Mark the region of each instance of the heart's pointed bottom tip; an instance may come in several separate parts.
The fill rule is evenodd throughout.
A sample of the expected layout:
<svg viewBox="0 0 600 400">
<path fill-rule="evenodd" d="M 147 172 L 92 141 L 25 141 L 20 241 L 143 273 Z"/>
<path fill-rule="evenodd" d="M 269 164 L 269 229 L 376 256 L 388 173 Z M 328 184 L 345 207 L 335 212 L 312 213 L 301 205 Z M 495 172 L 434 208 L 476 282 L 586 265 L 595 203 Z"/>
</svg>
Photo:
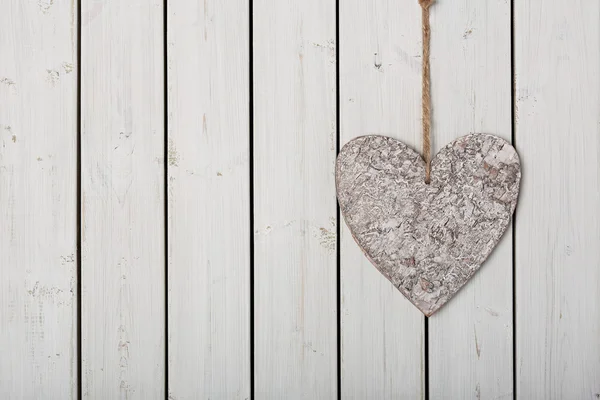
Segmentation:
<svg viewBox="0 0 600 400">
<path fill-rule="evenodd" d="M 435 310 L 426 312 L 422 311 L 425 316 L 429 318 L 430 317 L 436 313 L 437 309 Z"/>
<path fill-rule="evenodd" d="M 427 303 L 423 301 L 417 302 L 419 303 L 412 301 L 409 297 L 409 301 L 425 316 L 430 317 L 438 311 L 445 303 L 441 305 L 434 305 Z"/>
<path fill-rule="evenodd" d="M 422 308 L 417 307 L 426 317 L 430 317 L 434 314 L 435 314 L 438 309 L 432 310 L 428 309 L 426 310 L 420 309 Z"/>
</svg>

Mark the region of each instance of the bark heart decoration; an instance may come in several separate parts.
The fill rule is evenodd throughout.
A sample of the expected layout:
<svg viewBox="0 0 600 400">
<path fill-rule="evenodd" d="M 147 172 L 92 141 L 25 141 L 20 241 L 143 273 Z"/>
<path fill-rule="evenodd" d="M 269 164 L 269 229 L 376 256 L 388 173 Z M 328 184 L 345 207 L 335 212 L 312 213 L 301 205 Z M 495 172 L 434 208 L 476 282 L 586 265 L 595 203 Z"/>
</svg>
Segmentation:
<svg viewBox="0 0 600 400">
<path fill-rule="evenodd" d="M 430 316 L 448 301 L 473 275 L 490 254 L 509 225 L 517 200 L 521 175 L 519 158 L 515 149 L 502 138 L 486 134 L 471 134 L 453 141 L 439 152 L 431 162 L 431 184 L 425 184 L 425 162 L 421 156 L 401 142 L 392 138 L 376 135 L 359 137 L 349 142 L 342 148 L 336 163 L 336 190 L 342 214 L 355 240 L 372 263 L 425 315 Z"/>
</svg>

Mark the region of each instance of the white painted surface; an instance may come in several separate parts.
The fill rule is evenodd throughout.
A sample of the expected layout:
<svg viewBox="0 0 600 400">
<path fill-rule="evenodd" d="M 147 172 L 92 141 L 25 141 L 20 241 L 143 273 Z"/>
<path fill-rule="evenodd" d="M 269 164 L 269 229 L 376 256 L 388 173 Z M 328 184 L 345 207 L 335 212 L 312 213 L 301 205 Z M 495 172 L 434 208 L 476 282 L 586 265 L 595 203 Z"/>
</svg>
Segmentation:
<svg viewBox="0 0 600 400">
<path fill-rule="evenodd" d="M 249 5 L 247 0 L 197 0 L 189 1 L 169 0 L 168 5 L 168 95 L 169 147 L 168 156 L 169 202 L 169 393 L 173 399 L 247 399 L 250 395 L 250 187 L 249 154 Z"/>
<path fill-rule="evenodd" d="M 600 254 L 600 93 L 600 3 L 596 1 L 581 1 L 571 2 L 534 0 L 527 3 L 515 2 L 515 26 L 516 118 L 516 142 L 524 162 L 523 186 L 516 224 L 516 284 L 517 396 L 523 399 L 596 399 L 600 397 Z"/>
<path fill-rule="evenodd" d="M 81 116 L 82 122 L 82 351 L 83 397 L 87 399 L 165 399 L 165 309 L 164 128 L 163 13 L 162 0 L 147 0 L 99 2 L 82 0 L 82 95 Z"/>
<path fill-rule="evenodd" d="M 254 0 L 254 232 L 250 232 L 249 19 L 247 0 L 169 0 L 169 152 L 169 388 L 173 399 L 202 398 L 225 399 L 250 397 L 250 325 L 254 323 L 254 398 L 330 399 L 337 397 L 336 210 L 333 175 L 336 127 L 335 1 Z M 0 398 L 76 399 L 78 362 L 81 355 L 83 398 L 166 398 L 165 177 L 164 9 L 162 0 L 108 1 L 82 0 L 82 143 L 82 355 L 77 354 L 76 272 L 77 248 L 77 2 L 62 0 L 0 2 L 0 321 Z M 510 398 L 515 390 L 519 399 L 596 399 L 600 393 L 600 269 L 600 192 L 600 6 L 597 2 L 514 1 L 515 143 L 523 164 L 522 192 L 515 225 L 516 293 L 512 293 L 512 248 L 510 231 L 475 278 L 429 322 L 429 398 Z M 416 0 L 340 1 L 340 144 L 364 133 L 385 133 L 420 149 L 420 12 Z M 480 131 L 511 138 L 510 1 L 440 0 L 432 7 L 433 142 L 436 150 L 459 135 Z M 425 396 L 423 316 L 365 260 L 341 221 L 341 398 L 413 399 Z M 254 246 L 254 322 L 250 313 L 251 239 Z M 512 295 L 516 301 L 516 360 L 512 361 Z M 513 390 L 512 366 L 518 370 Z"/>
<path fill-rule="evenodd" d="M 351 0 L 340 2 L 340 86 L 341 146 L 352 138 L 365 134 L 382 134 L 402 140 L 416 148 L 420 147 L 421 27 L 420 8 L 416 0 L 378 0 L 370 2 Z M 342 399 L 408 399 L 421 398 L 424 394 L 425 371 L 424 348 L 424 317 L 365 257 L 353 239 L 346 225 L 342 220 L 341 239 L 341 279 Z"/>
<path fill-rule="evenodd" d="M 0 9 L 0 399 L 76 399 L 77 387 L 76 301 L 77 297 L 76 269 L 77 213 L 77 152 L 76 148 L 77 128 L 76 105 L 77 83 L 77 59 L 76 10 L 67 2 L 33 2 L 1 1 Z"/>
<path fill-rule="evenodd" d="M 253 4 L 254 50 L 254 267 L 255 391 L 257 399 L 331 399 L 336 397 L 337 385 L 336 222 L 336 205 L 334 181 L 336 126 L 335 1 L 307 0 L 302 2 L 275 0 L 255 0 Z"/>
<path fill-rule="evenodd" d="M 474 132 L 489 133 L 511 141 L 511 22 L 509 1 L 479 1 L 436 1 L 431 14 L 432 34 L 431 55 L 432 102 L 433 112 L 432 147 L 435 153 L 455 138 Z M 512 399 L 513 384 L 512 265 L 512 226 L 510 226 L 495 249 L 477 273 L 454 298 L 429 320 L 429 393 L 431 399 L 465 399 L 470 398 L 493 399 Z"/>
</svg>

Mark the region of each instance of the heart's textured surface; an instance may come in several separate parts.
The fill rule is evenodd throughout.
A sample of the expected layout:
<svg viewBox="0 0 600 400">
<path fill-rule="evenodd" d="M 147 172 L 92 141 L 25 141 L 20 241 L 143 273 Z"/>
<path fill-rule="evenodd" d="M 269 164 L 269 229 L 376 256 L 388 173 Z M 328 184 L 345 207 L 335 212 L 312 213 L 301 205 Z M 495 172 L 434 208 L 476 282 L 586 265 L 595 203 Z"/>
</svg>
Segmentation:
<svg viewBox="0 0 600 400">
<path fill-rule="evenodd" d="M 339 154 L 336 165 L 336 189 L 342 213 L 356 241 L 373 264 L 416 306 L 428 317 L 449 300 L 473 275 L 489 255 L 508 226 L 517 201 L 521 174 L 519 158 L 514 148 L 502 138 L 485 134 L 472 134 L 460 138 L 443 148 L 432 160 L 430 185 L 425 183 L 425 164 L 421 156 L 398 140 L 378 135 L 358 137 L 345 145 Z"/>
</svg>

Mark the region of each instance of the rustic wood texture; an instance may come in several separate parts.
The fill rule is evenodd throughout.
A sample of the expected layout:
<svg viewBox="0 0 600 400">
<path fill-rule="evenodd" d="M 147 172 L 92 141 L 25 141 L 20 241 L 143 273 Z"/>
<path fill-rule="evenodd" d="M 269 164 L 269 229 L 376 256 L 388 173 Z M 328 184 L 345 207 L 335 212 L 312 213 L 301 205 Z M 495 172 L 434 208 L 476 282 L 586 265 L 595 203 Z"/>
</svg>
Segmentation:
<svg viewBox="0 0 600 400">
<path fill-rule="evenodd" d="M 339 372 L 342 399 L 423 399 L 426 363 L 430 399 L 591 399 L 600 396 L 600 296 L 599 208 L 600 10 L 599 2 L 437 0 L 431 9 L 432 153 L 470 131 L 488 133 L 510 140 L 513 121 L 515 146 L 522 157 L 523 179 L 515 220 L 477 275 L 428 321 L 428 361 L 424 357 L 424 318 L 365 257 L 342 221 L 340 227 L 340 310 L 336 311 L 334 170 L 335 150 L 335 90 L 340 89 L 340 146 L 360 135 L 379 134 L 398 139 L 415 149 L 421 148 L 421 11 L 417 0 L 339 0 L 339 42 L 335 40 L 335 2 L 255 0 L 253 18 L 245 2 L 206 0 L 135 0 L 131 2 L 82 0 L 82 71 L 78 65 L 78 1 L 63 0 L 1 0 L 0 9 L 0 285 L 0 399 L 75 399 L 80 388 L 84 398 L 166 398 L 165 229 L 165 167 L 172 155 L 170 215 L 170 372 L 171 399 L 200 398 L 335 398 Z M 255 153 L 238 159 L 248 143 L 236 139 L 249 112 L 248 88 L 253 81 L 255 106 Z M 255 253 L 255 365 L 249 366 L 250 349 L 244 339 L 251 325 L 250 288 L 243 284 L 250 272 L 253 241 Z M 171 58 L 169 101 L 172 151 L 166 150 L 164 72 L 167 52 Z M 82 295 L 77 299 L 77 200 L 82 204 Z M 84 196 L 77 199 L 77 112 L 82 112 L 82 189 Z M 254 157 L 255 211 L 250 210 L 250 180 L 242 177 Z M 77 352 L 77 323 L 82 323 L 82 355 Z M 166 16 L 173 47 L 163 46 Z M 197 176 L 186 175 L 187 166 L 209 168 Z M 77 73 L 84 83 L 81 103 L 77 105 Z M 339 46 L 339 89 L 335 85 L 335 58 Z M 254 48 L 248 46 L 251 17 L 254 21 Z M 514 68 L 511 74 L 511 25 L 513 21 Z M 335 353 L 338 315 L 341 355 Z M 77 362 L 82 362 L 82 386 L 77 383 Z M 254 211 L 256 232 L 246 233 Z M 82 321 L 77 321 L 77 300 L 82 301 Z M 255 396 L 249 391 L 253 367 Z"/>
<path fill-rule="evenodd" d="M 77 9 L 71 2 L 26 2 L 7 0 L 0 3 L 0 399 L 77 399 L 77 263 L 77 185 Z"/>
<path fill-rule="evenodd" d="M 437 151 L 454 139 L 469 132 L 481 132 L 495 135 L 511 141 L 512 86 L 511 75 L 511 1 L 438 0 L 431 8 L 432 36 L 431 51 L 432 57 L 433 151 Z M 512 286 L 512 225 L 507 231 L 482 268 L 452 300 L 450 306 L 443 308 L 429 320 L 429 394 L 432 399 L 454 398 L 508 399 L 513 393 L 513 333 L 512 310 L 513 305 Z M 523 180 L 527 179 L 528 170 L 523 167 Z M 516 149 L 522 155 L 517 142 Z M 515 42 L 521 39 L 515 36 Z"/>
<path fill-rule="evenodd" d="M 515 73 L 516 79 L 515 136 L 527 173 L 524 177 L 522 196 L 517 213 L 515 236 L 516 242 L 516 393 L 520 399 L 596 399 L 600 398 L 600 221 L 600 81 L 600 1 L 582 1 L 570 2 L 533 0 L 526 3 L 515 1 Z"/>
<path fill-rule="evenodd" d="M 165 301 L 164 138 L 164 91 L 163 0 L 145 0 L 101 2 L 82 0 L 81 130 L 82 222 L 81 232 L 82 248 L 82 383 L 83 399 L 165 399 Z"/>
<path fill-rule="evenodd" d="M 248 399 L 250 394 L 250 260 L 249 85 L 249 5 L 247 0 L 169 0 L 167 4 L 168 14 L 168 112 L 169 258 L 168 270 L 169 278 L 169 395 L 174 399 Z"/>
<path fill-rule="evenodd" d="M 341 212 L 354 238 L 377 269 L 397 287 L 403 295 L 427 316 L 432 315 L 458 292 L 478 270 L 496 245 L 509 224 L 516 205 L 521 174 L 518 155 L 513 147 L 501 138 L 484 134 L 474 134 L 458 138 L 435 155 L 431 163 L 431 182 L 426 184 L 426 165 L 422 157 L 400 141 L 384 136 L 375 135 L 359 137 L 346 144 L 341 151 L 336 164 L 336 186 Z"/>
<path fill-rule="evenodd" d="M 254 357 L 255 394 L 257 399 L 331 399 L 337 396 L 336 205 L 334 178 L 336 147 L 336 83 L 335 0 L 284 1 L 280 0 L 255 0 L 253 4 L 254 96 L 254 325 L 255 332 Z"/>
<path fill-rule="evenodd" d="M 420 65 L 421 43 L 421 10 L 417 0 L 375 0 L 371 1 L 345 0 L 339 2 L 340 68 L 340 146 L 358 136 L 366 134 L 380 134 L 394 137 L 416 149 L 421 146 L 421 69 Z M 396 288 L 372 266 L 353 239 L 345 223 L 341 222 L 341 311 L 341 394 L 343 399 L 412 399 L 423 398 L 425 394 L 424 321 L 422 314 L 398 292 Z"/>
</svg>

